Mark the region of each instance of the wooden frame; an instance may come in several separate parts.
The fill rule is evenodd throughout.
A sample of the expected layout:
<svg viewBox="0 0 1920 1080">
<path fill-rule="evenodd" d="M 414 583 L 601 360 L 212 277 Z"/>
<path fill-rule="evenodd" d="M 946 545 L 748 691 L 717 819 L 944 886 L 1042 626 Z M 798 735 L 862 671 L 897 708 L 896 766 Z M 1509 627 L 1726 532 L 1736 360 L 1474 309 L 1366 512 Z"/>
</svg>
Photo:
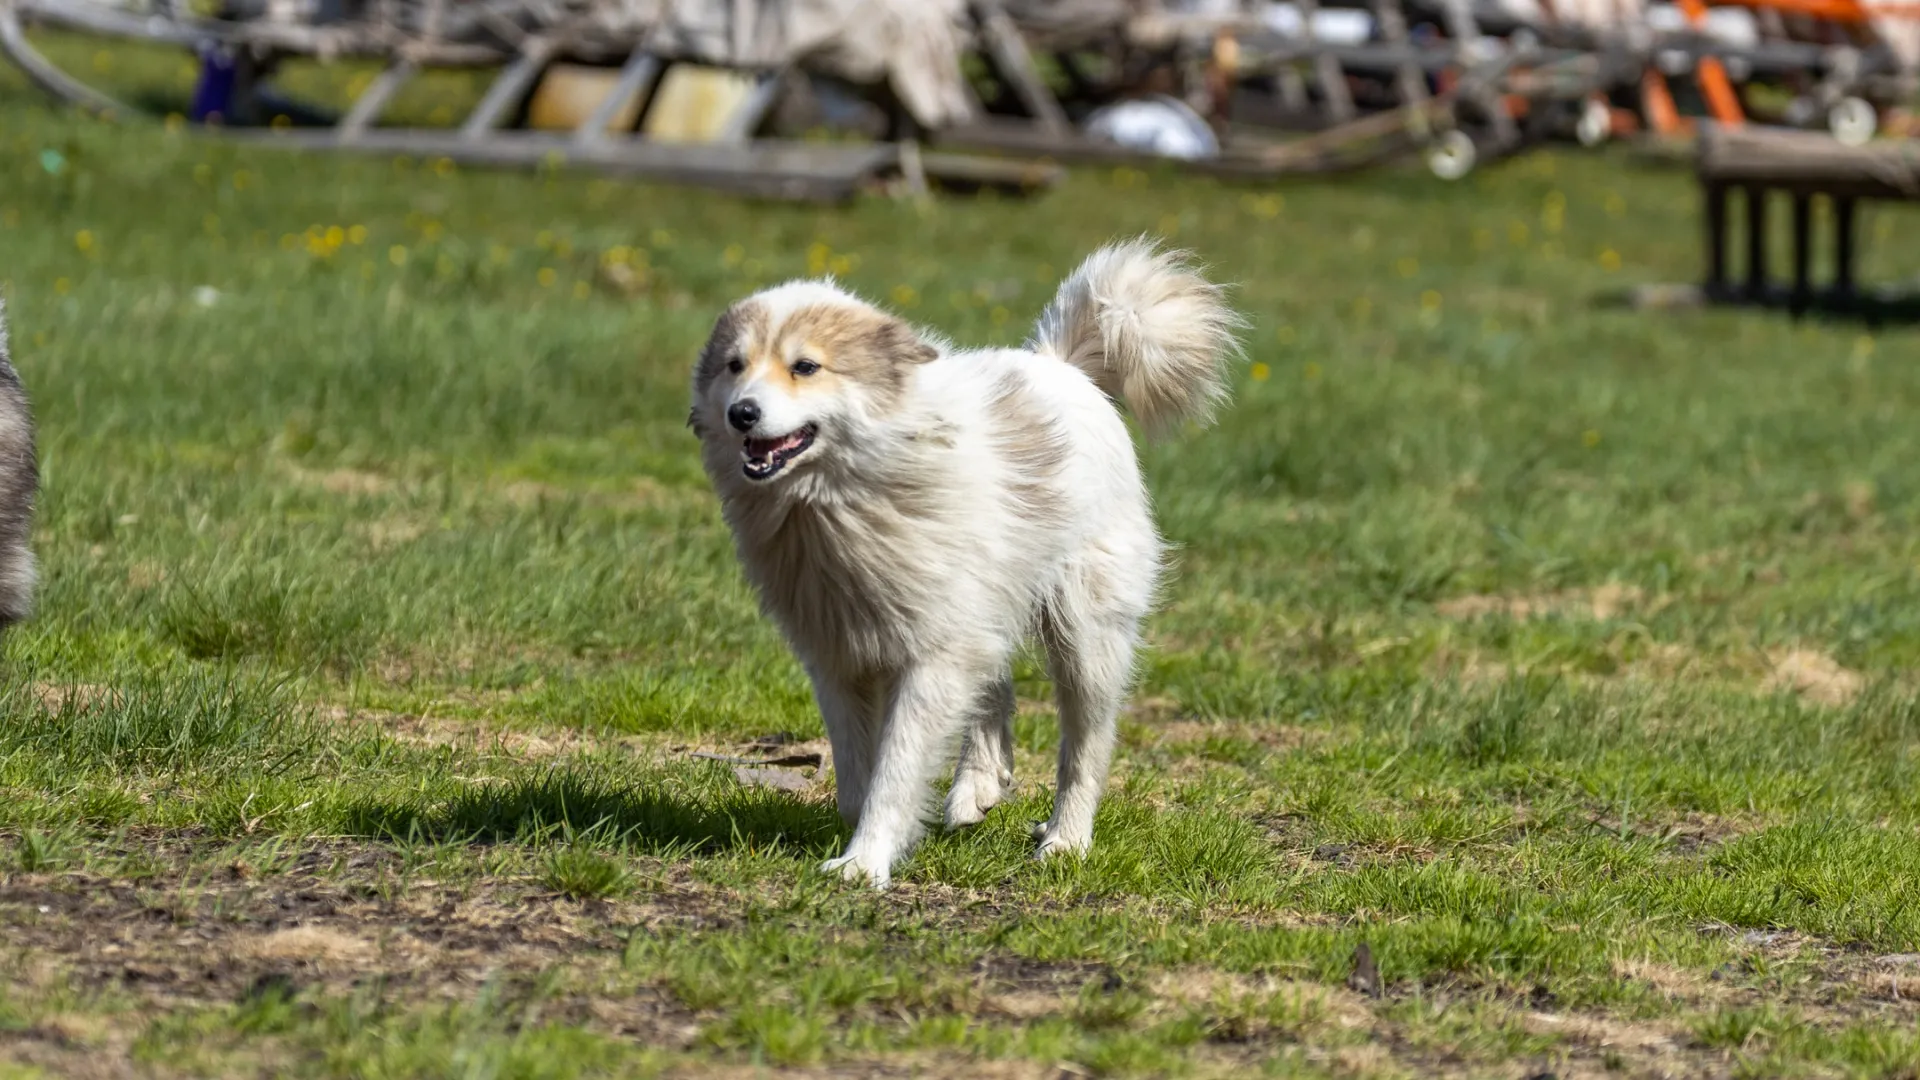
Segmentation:
<svg viewBox="0 0 1920 1080">
<path fill-rule="evenodd" d="M 1386 41 L 1349 44 L 1317 41 L 1311 20 L 1316 0 L 1306 0 L 1302 34 L 1288 37 L 1258 24 L 1169 16 L 1113 30 L 1112 40 L 1134 54 L 1158 54 L 1163 71 L 1210 64 L 1203 80 L 1228 123 L 1216 128 L 1223 147 L 1218 158 L 1180 162 L 1184 169 L 1243 178 L 1352 169 L 1441 146 L 1457 146 L 1461 129 L 1477 124 L 1471 145 L 1478 160 L 1513 152 L 1526 142 L 1517 118 L 1539 102 L 1581 103 L 1604 90 L 1607 67 L 1582 52 L 1494 42 L 1483 33 L 1467 0 L 1437 0 L 1449 37 L 1431 45 L 1413 41 L 1401 0 L 1365 0 L 1386 35 Z M 1085 136 L 1063 119 L 1103 103 L 1098 96 L 1071 104 L 1061 101 L 1038 75 L 1035 44 L 1019 33 L 995 0 L 976 0 L 974 8 L 986 59 L 1024 115 L 985 117 L 981 122 L 932 133 L 940 144 L 1067 161 L 1126 162 L 1165 160 Z M 1262 137 L 1236 119 L 1245 110 L 1267 120 L 1254 126 L 1306 126 L 1320 133 L 1288 144 Z M 1355 75 L 1375 77 L 1390 90 L 1390 104 L 1364 112 L 1348 88 Z M 1264 84 L 1271 98 L 1244 109 L 1248 84 Z M 1219 107 L 1220 85 L 1236 95 L 1231 107 Z M 1308 94 L 1318 92 L 1317 109 Z"/>
<path fill-rule="evenodd" d="M 1862 200 L 1920 200 L 1920 149 L 1900 144 L 1849 148 L 1817 134 L 1786 131 L 1715 130 L 1702 137 L 1696 165 L 1704 206 L 1705 271 L 1699 294 L 1707 303 L 1781 307 L 1797 314 L 1821 310 L 1879 319 L 1920 317 L 1920 296 L 1886 295 L 1861 287 L 1857 273 L 1857 207 Z M 1786 195 L 1790 216 L 1790 275 L 1784 286 L 1774 281 L 1769 250 L 1769 212 L 1776 193 Z M 1813 224 L 1815 199 L 1830 204 L 1832 277 L 1824 286 L 1813 279 L 1814 253 L 1820 242 Z M 1744 277 L 1735 278 L 1730 262 L 1735 246 L 1731 194 L 1740 191 L 1744 208 Z"/>
<path fill-rule="evenodd" d="M 644 38 L 623 46 L 568 27 L 520 35 L 511 47 L 496 48 L 432 39 L 399 41 L 362 24 L 316 27 L 194 19 L 149 19 L 75 0 L 0 0 L 0 49 L 48 93 L 81 107 L 109 114 L 135 111 L 63 71 L 35 50 L 24 34 L 22 16 L 81 31 L 192 47 L 211 42 L 247 55 L 313 54 L 381 57 L 387 64 L 330 127 L 286 130 L 244 126 L 217 127 L 224 136 L 294 149 L 439 156 L 462 164 L 514 167 L 576 166 L 618 175 L 708 187 L 761 197 L 833 202 L 897 179 L 914 191 L 935 183 L 963 189 L 1037 190 L 1058 182 L 1061 170 L 1049 164 L 923 153 L 915 143 L 814 144 L 759 138 L 760 131 L 787 78 L 805 77 L 791 69 L 759 69 L 757 83 L 712 143 L 657 142 L 634 131 L 608 132 L 622 105 L 641 94 L 643 103 L 673 61 Z M 546 71 L 558 60 L 583 53 L 593 60 L 619 62 L 619 75 L 607 94 L 570 133 L 507 130 Z M 383 128 L 378 122 L 403 88 L 427 69 L 447 66 L 494 66 L 498 73 L 457 129 Z M 255 90 L 253 80 L 241 80 L 241 93 Z"/>
</svg>

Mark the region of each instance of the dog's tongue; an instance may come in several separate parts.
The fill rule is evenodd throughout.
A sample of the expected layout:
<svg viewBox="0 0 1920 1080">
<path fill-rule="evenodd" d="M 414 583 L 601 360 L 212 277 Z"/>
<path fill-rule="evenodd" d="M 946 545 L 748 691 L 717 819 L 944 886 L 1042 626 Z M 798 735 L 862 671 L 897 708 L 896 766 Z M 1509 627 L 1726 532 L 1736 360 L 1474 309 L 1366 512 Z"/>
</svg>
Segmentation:
<svg viewBox="0 0 1920 1080">
<path fill-rule="evenodd" d="M 797 430 L 784 436 L 771 439 L 747 439 L 745 445 L 748 456 L 755 458 L 767 458 L 786 450 L 798 447 L 804 439 L 803 430 Z"/>
</svg>

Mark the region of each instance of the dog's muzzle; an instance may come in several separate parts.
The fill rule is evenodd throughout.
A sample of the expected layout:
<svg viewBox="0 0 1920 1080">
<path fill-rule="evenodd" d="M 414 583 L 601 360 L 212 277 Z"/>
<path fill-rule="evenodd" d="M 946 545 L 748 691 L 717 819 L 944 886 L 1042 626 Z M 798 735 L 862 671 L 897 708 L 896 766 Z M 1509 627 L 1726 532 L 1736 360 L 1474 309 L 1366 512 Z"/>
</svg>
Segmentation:
<svg viewBox="0 0 1920 1080">
<path fill-rule="evenodd" d="M 811 447 L 817 434 L 817 425 L 809 424 L 783 436 L 765 439 L 747 438 L 743 447 L 743 473 L 748 479 L 762 481 L 772 478 L 790 462 Z"/>
</svg>

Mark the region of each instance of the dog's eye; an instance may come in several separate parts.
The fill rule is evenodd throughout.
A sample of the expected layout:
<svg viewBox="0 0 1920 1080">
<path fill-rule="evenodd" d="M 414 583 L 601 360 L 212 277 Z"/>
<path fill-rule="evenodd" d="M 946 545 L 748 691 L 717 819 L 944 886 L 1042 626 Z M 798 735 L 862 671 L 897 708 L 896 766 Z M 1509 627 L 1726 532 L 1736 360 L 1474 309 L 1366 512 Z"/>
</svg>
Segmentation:
<svg viewBox="0 0 1920 1080">
<path fill-rule="evenodd" d="M 734 374 L 740 374 L 744 369 L 744 362 L 740 357 L 735 357 L 728 362 L 728 370 Z"/>
<path fill-rule="evenodd" d="M 812 360 L 804 358 L 795 362 L 790 369 L 795 376 L 809 376 L 819 371 L 822 365 Z"/>
</svg>

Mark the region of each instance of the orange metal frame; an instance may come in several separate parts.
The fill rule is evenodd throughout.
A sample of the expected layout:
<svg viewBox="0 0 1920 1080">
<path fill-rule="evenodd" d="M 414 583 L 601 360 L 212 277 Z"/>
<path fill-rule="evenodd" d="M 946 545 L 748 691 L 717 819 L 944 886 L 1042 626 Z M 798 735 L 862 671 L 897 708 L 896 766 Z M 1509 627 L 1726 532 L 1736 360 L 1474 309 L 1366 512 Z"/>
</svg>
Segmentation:
<svg viewBox="0 0 1920 1080">
<path fill-rule="evenodd" d="M 1715 0 L 1714 6 L 1737 6 L 1752 9 L 1768 9 L 1787 14 L 1809 17 L 1848 26 L 1865 26 L 1874 18 L 1920 18 L 1920 1 L 1877 6 L 1870 10 L 1857 0 Z M 1714 120 L 1732 128 L 1745 125 L 1745 114 L 1724 65 L 1716 58 L 1701 59 L 1695 77 Z M 1649 70 L 1642 83 L 1642 106 L 1652 129 L 1668 135 L 1691 127 L 1676 111 L 1665 79 L 1658 72 Z M 1679 0 L 1679 6 L 1694 26 L 1705 20 L 1710 0 Z"/>
</svg>

